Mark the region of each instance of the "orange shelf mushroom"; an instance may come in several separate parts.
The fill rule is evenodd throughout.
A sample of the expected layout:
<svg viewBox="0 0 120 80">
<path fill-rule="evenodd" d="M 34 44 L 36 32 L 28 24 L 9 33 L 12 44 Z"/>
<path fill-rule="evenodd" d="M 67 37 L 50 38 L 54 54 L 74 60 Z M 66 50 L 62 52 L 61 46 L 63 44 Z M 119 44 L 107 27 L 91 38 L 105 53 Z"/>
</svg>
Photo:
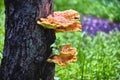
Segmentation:
<svg viewBox="0 0 120 80">
<path fill-rule="evenodd" d="M 77 54 L 76 48 L 72 48 L 71 45 L 72 44 L 68 44 L 64 45 L 59 55 L 55 54 L 56 55 L 52 55 L 49 59 L 48 57 L 48 60 L 46 61 L 55 63 L 61 66 L 65 66 L 69 64 L 68 63 L 72 62 L 76 62 L 77 60 L 76 56 Z"/>
<path fill-rule="evenodd" d="M 53 29 L 57 32 L 71 32 L 78 31 L 82 31 L 82 28 L 79 20 L 80 18 L 80 16 L 78 12 L 74 10 L 73 10 L 69 9 L 71 10 L 59 11 L 55 12 L 52 14 L 51 14 L 46 18 L 39 18 L 41 19 L 37 21 L 37 24 L 41 25 L 45 28 Z"/>
</svg>

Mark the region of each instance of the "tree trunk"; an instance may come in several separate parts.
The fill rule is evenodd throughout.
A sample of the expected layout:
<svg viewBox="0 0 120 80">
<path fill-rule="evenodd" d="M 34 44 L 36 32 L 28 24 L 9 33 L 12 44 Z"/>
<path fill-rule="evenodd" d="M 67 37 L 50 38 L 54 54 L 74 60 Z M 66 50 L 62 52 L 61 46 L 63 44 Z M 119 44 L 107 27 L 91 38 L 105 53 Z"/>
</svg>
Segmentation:
<svg viewBox="0 0 120 80">
<path fill-rule="evenodd" d="M 0 69 L 0 80 L 53 80 L 54 78 L 55 64 L 53 63 L 49 63 L 45 60 L 50 56 L 52 50 L 50 47 L 51 44 L 54 43 L 55 39 L 55 34 L 54 30 L 46 29 L 45 29 L 41 26 L 37 25 L 37 23 L 36 23 L 39 18 L 48 16 L 49 14 L 53 12 L 53 0 L 5 0 L 5 12 L 6 16 L 5 29 L 5 43 L 4 47 L 2 63 Z"/>
</svg>

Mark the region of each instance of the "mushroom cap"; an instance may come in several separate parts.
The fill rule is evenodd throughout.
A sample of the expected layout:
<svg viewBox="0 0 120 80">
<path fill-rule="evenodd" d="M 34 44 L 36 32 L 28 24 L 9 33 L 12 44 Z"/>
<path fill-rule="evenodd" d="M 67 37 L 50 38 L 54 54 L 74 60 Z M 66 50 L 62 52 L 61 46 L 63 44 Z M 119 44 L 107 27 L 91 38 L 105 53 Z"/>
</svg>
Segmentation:
<svg viewBox="0 0 120 80">
<path fill-rule="evenodd" d="M 78 12 L 74 10 L 70 10 L 72 9 L 64 11 L 59 11 L 55 12 L 52 14 L 51 14 L 46 18 L 42 18 L 36 22 L 46 28 L 53 29 L 57 32 L 69 32 L 78 31 L 82 31 L 82 27 L 79 20 L 80 18 L 80 16 Z"/>
<path fill-rule="evenodd" d="M 52 62 L 57 64 L 61 66 L 65 66 L 69 64 L 68 63 L 72 62 L 76 62 L 77 60 L 77 56 L 76 58 L 77 53 L 76 48 L 72 48 L 71 45 L 72 44 L 68 44 L 64 45 L 59 55 L 53 55 L 46 61 L 51 62 Z"/>
</svg>

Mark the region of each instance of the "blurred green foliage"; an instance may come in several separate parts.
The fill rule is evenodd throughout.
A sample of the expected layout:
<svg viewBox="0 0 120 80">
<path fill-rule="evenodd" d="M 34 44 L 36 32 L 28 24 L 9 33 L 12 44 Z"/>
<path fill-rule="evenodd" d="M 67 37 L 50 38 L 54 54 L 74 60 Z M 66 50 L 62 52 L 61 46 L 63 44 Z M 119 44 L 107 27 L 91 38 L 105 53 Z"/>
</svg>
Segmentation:
<svg viewBox="0 0 120 80">
<path fill-rule="evenodd" d="M 120 22 L 120 1 L 118 0 L 54 0 L 55 5 L 54 6 L 55 10 L 63 10 L 70 9 L 74 9 L 78 11 L 82 14 L 90 15 L 99 17 L 103 18 L 107 18 L 111 21 L 115 21 Z"/>
<path fill-rule="evenodd" d="M 4 17 L 5 19 L 4 13 L 4 9 L 3 0 L 1 0 L 0 3 L 0 62 L 1 64 L 2 55 L 4 42 L 4 32 L 5 34 L 4 27 Z"/>
<path fill-rule="evenodd" d="M 3 9 L 4 5 L 4 0 L 1 0 L 0 3 L 0 9 L 2 7 Z"/>
<path fill-rule="evenodd" d="M 56 69 L 55 80 L 118 80 L 120 77 L 120 57 L 119 59 L 120 53 L 120 32 L 114 31 L 116 32 L 111 32 L 108 34 L 107 34 L 100 32 L 95 36 L 89 35 L 85 32 L 81 33 L 76 32 L 74 33 L 57 33 L 57 38 L 55 44 L 57 46 L 62 45 L 68 43 L 72 43 L 73 47 L 76 47 L 78 51 L 78 55 L 77 56 L 78 58 L 77 63 L 72 63 L 70 64 L 66 67 L 57 66 Z"/>
</svg>

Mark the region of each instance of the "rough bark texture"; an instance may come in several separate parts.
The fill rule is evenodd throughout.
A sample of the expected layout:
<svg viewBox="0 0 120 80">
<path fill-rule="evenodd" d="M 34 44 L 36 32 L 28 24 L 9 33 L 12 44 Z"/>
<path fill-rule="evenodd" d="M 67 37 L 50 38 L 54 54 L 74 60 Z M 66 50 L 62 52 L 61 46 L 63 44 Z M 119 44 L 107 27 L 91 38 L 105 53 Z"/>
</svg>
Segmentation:
<svg viewBox="0 0 120 80">
<path fill-rule="evenodd" d="M 5 30 L 5 43 L 4 47 L 3 58 L 2 63 L 0 69 L 0 80 L 53 80 L 54 76 L 54 72 L 55 64 L 46 62 L 46 59 L 50 56 L 52 49 L 51 51 L 50 45 L 54 42 L 55 38 L 55 34 L 53 30 L 45 29 L 43 27 L 36 24 L 37 19 L 42 18 L 40 17 L 45 17 L 49 14 L 53 12 L 53 0 L 5 0 L 5 11 L 6 15 Z"/>
</svg>

